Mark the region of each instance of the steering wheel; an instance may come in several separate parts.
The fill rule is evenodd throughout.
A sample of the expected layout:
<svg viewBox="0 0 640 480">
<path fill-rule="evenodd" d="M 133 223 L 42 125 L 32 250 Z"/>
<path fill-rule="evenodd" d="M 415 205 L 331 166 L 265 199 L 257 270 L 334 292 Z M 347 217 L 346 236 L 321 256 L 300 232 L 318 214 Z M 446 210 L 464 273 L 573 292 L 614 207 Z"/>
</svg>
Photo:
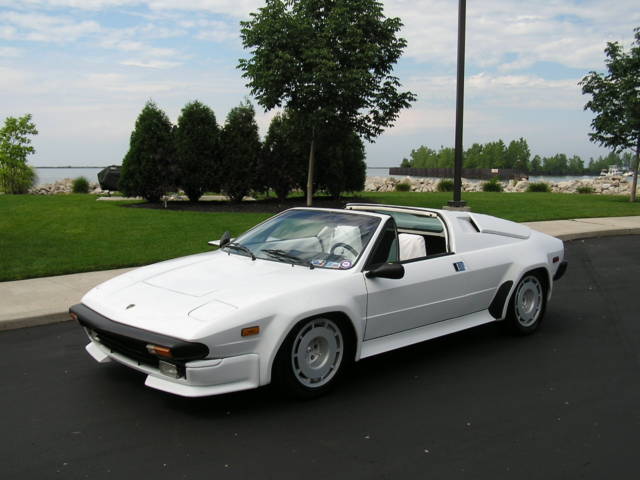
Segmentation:
<svg viewBox="0 0 640 480">
<path fill-rule="evenodd" d="M 351 245 L 341 242 L 336 242 L 331 248 L 329 253 L 334 255 L 334 252 L 337 248 L 341 247 L 347 250 L 355 256 L 353 257 L 358 257 L 359 253 L 359 252 L 354 249 Z"/>
</svg>

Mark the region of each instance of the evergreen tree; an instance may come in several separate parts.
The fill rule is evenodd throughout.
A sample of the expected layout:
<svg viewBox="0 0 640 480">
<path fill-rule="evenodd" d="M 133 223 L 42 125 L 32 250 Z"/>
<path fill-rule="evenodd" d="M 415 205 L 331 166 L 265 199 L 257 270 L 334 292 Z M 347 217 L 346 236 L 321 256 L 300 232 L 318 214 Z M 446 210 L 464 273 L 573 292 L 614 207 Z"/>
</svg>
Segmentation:
<svg viewBox="0 0 640 480">
<path fill-rule="evenodd" d="M 276 114 L 272 120 L 263 146 L 258 169 L 258 179 L 257 188 L 263 190 L 273 189 L 281 203 L 285 200 L 289 192 L 294 188 L 302 186 L 301 181 L 306 171 L 304 153 L 304 132 L 300 129 L 293 113 L 289 112 Z"/>
<path fill-rule="evenodd" d="M 214 113 L 210 108 L 197 101 L 186 104 L 178 120 L 175 138 L 176 142 L 177 176 L 177 184 L 183 189 L 190 200 L 194 202 L 198 200 L 207 189 L 218 190 L 217 179 L 219 172 L 220 157 L 218 143 L 219 130 Z"/>
<path fill-rule="evenodd" d="M 258 133 L 258 128 L 255 118 L 255 109 L 247 100 L 231 110 L 226 118 L 226 122 L 221 132 L 221 153 L 222 157 L 220 178 L 222 190 L 228 195 L 233 202 L 240 202 L 249 192 L 256 182 L 256 171 L 261 150 L 261 145 Z"/>
<path fill-rule="evenodd" d="M 135 126 L 130 138 L 130 148 L 123 160 L 119 188 L 127 196 L 141 196 L 151 202 L 157 202 L 168 191 L 175 186 L 175 152 L 172 125 L 165 113 L 152 101 L 148 101 L 137 118 Z"/>
</svg>

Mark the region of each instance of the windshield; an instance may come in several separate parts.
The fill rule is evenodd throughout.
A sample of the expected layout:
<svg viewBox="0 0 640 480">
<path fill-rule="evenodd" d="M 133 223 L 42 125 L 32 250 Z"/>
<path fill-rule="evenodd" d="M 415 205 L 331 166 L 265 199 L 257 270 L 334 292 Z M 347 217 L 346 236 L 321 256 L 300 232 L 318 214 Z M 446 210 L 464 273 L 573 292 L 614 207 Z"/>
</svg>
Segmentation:
<svg viewBox="0 0 640 480">
<path fill-rule="evenodd" d="M 329 269 L 349 269 L 354 265 L 367 245 L 380 222 L 379 218 L 350 213 L 310 210 L 290 210 L 265 222 L 242 235 L 232 243 L 237 246 L 227 249 L 229 253 L 248 255 L 250 250 L 257 258 Z"/>
</svg>

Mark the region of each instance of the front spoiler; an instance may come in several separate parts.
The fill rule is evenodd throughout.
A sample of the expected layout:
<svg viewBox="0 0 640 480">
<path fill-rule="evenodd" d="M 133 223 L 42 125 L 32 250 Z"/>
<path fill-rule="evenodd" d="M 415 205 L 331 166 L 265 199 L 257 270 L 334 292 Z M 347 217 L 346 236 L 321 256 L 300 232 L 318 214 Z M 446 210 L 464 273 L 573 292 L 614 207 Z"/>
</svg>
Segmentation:
<svg viewBox="0 0 640 480">
<path fill-rule="evenodd" d="M 103 345 L 92 340 L 85 348 L 97 362 L 104 363 L 112 360 L 147 374 L 145 385 L 163 391 L 185 397 L 199 397 L 216 395 L 256 388 L 260 386 L 259 375 L 259 357 L 256 353 L 218 359 L 201 360 L 185 363 L 185 377 L 173 378 L 165 375 L 157 368 L 136 361 L 110 350 Z"/>
</svg>

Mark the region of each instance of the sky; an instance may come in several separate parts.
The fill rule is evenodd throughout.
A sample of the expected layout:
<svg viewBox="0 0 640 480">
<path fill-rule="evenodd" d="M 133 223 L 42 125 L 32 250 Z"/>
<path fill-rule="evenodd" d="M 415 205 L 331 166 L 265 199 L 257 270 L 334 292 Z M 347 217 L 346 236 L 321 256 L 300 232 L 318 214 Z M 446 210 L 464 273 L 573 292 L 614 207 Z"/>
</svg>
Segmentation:
<svg viewBox="0 0 640 480">
<path fill-rule="evenodd" d="M 137 116 L 149 98 L 156 102 L 175 124 L 184 104 L 197 99 L 211 107 L 221 125 L 230 109 L 251 95 L 237 67 L 239 58 L 249 58 L 239 38 L 239 23 L 264 4 L 262 0 L 0 0 L 0 119 L 31 113 L 40 133 L 33 139 L 36 152 L 28 161 L 35 166 L 103 166 L 122 163 Z M 467 0 L 464 146 L 497 140 L 528 139 L 532 154 L 551 155 L 556 153 L 577 154 L 585 159 L 608 153 L 587 139 L 593 114 L 582 109 L 588 98 L 582 95 L 578 83 L 590 70 L 604 71 L 604 50 L 607 41 L 619 41 L 628 48 L 633 38 L 633 28 L 640 26 L 640 10 L 636 0 L 535 0 Z M 394 71 L 404 88 L 416 93 L 418 100 L 402 113 L 394 126 L 366 147 L 369 167 L 396 166 L 421 144 L 436 149 L 454 144 L 457 19 L 458 0 L 384 0 L 385 16 L 400 17 L 404 25 L 401 34 L 409 43 Z M 258 125 L 264 136 L 274 112 L 265 112 L 256 104 Z"/>
</svg>

